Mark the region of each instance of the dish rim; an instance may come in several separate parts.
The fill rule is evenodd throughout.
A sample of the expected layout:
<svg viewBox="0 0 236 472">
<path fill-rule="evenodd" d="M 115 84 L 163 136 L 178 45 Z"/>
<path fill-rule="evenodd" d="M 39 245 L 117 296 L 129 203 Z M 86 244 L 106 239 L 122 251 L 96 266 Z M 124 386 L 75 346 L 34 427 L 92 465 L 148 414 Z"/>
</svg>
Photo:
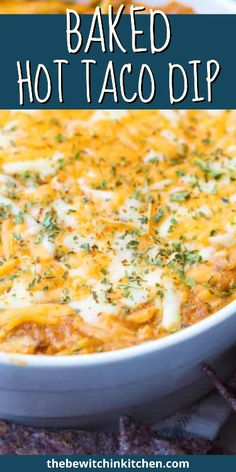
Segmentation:
<svg viewBox="0 0 236 472">
<path fill-rule="evenodd" d="M 67 355 L 69 356 L 58 355 L 22 354 L 0 352 L 0 364 L 39 367 L 55 367 L 76 366 L 81 367 L 115 363 L 155 352 L 163 351 L 171 346 L 174 347 L 184 342 L 188 342 L 193 338 L 200 335 L 225 322 L 232 316 L 236 316 L 236 299 L 225 306 L 208 317 L 192 325 L 177 332 L 169 334 L 161 338 L 143 342 L 137 345 L 112 351 L 108 351 L 99 353 Z M 235 0 L 217 0 L 222 6 L 236 13 L 236 4 Z M 187 0 L 185 3 L 193 6 L 197 9 L 199 3 L 195 0 Z M 164 3 L 164 0 L 157 0 L 159 5 Z M 151 0 L 150 3 L 154 4 L 156 0 Z"/>
<path fill-rule="evenodd" d="M 221 309 L 204 319 L 192 325 L 177 332 L 167 335 L 162 338 L 156 339 L 141 343 L 137 345 L 112 351 L 108 351 L 97 353 L 69 355 L 56 355 L 26 354 L 8 353 L 0 352 L 0 364 L 17 364 L 25 366 L 51 367 L 78 366 L 82 367 L 95 366 L 103 364 L 110 364 L 138 357 L 142 355 L 147 355 L 153 352 L 163 351 L 171 346 L 174 347 L 184 342 L 188 342 L 193 338 L 200 335 L 225 322 L 231 317 L 236 315 L 236 299 Z"/>
</svg>

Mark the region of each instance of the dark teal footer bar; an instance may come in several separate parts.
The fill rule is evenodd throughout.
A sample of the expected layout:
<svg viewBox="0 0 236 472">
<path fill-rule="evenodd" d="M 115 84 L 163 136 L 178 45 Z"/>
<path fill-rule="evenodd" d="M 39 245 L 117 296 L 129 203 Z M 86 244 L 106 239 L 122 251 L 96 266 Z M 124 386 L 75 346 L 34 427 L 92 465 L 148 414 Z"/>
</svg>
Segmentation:
<svg viewBox="0 0 236 472">
<path fill-rule="evenodd" d="M 223 472 L 226 470 L 229 472 L 236 470 L 236 455 L 184 456 L 124 456 L 45 456 L 41 455 L 23 456 L 11 455 L 13 456 L 0 456 L 0 472 L 6 472 L 20 471 L 25 472 L 45 472 L 67 470 L 73 471 L 76 470 L 104 470 L 108 471 L 129 470 L 150 471 L 166 469 L 168 471 L 175 471 L 190 470 L 191 472 L 218 471 Z"/>
</svg>

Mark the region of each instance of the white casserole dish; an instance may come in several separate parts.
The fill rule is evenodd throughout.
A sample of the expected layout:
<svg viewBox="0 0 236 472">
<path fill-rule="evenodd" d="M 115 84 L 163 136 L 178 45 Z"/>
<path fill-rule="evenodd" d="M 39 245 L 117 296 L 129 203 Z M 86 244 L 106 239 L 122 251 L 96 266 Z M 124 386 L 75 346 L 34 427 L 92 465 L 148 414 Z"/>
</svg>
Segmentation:
<svg viewBox="0 0 236 472">
<path fill-rule="evenodd" d="M 211 317 L 191 327 L 162 339 L 119 351 L 97 354 L 65 357 L 12 355 L 0 353 L 0 417 L 33 425 L 64 426 L 78 425 L 82 427 L 95 426 L 110 422 L 120 414 L 133 414 L 139 419 L 147 421 L 168 414 L 183 405 L 193 402 L 209 389 L 209 385 L 201 373 L 200 365 L 204 360 L 208 361 L 219 367 L 222 374 L 229 374 L 236 358 L 231 350 L 236 340 L 236 300 Z M 191 5 L 200 13 L 236 13 L 236 3 L 232 0 L 186 0 L 185 3 Z M 165 1 L 152 1 L 155 6 Z"/>
</svg>

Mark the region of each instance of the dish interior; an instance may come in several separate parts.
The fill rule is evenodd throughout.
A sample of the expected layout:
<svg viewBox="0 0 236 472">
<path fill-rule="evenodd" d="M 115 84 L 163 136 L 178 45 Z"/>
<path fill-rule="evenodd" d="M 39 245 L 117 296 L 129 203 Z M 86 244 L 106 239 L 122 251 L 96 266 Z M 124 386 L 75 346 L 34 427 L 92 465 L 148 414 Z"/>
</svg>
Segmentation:
<svg viewBox="0 0 236 472">
<path fill-rule="evenodd" d="M 120 349 L 162 337 L 190 326 L 216 312 L 235 298 L 236 276 L 235 227 L 236 179 L 235 111 L 103 111 L 3 111 L 0 115 L 0 232 L 0 350 L 4 352 L 34 354 L 83 354 Z M 23 12 L 26 4 L 35 12 L 57 12 L 66 6 L 60 2 L 2 2 L 4 12 Z M 191 12 L 174 2 L 165 7 L 167 12 Z M 92 4 L 76 5 L 80 12 Z"/>
<path fill-rule="evenodd" d="M 235 129 L 235 111 L 93 111 L 3 111 L 1 115 L 1 175 L 0 179 L 1 231 L 1 285 L 0 304 L 1 350 L 8 352 L 65 354 L 97 352 L 131 346 L 152 339 L 159 338 L 193 324 L 210 315 L 234 299 L 236 255 L 234 246 L 235 230 L 235 178 L 236 162 L 234 141 Z"/>
</svg>

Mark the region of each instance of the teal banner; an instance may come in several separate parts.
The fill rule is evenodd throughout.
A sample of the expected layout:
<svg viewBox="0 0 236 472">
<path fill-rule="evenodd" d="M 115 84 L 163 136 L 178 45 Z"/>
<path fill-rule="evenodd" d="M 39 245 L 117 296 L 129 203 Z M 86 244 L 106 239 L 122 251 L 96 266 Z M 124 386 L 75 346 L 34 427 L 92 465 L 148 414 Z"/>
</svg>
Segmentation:
<svg viewBox="0 0 236 472">
<path fill-rule="evenodd" d="M 99 10 L 93 15 L 80 15 L 72 10 L 68 10 L 67 15 L 0 15 L 0 52 L 1 60 L 0 83 L 0 109 L 38 108 L 63 109 L 170 109 L 174 108 L 201 109 L 236 108 L 236 60 L 233 46 L 236 34 L 236 15 L 173 15 L 167 16 L 160 12 L 155 14 L 123 14 L 121 9 L 119 15 L 100 15 Z"/>
<path fill-rule="evenodd" d="M 68 470 L 72 471 L 83 470 L 103 470 L 107 471 L 128 470 L 151 471 L 165 469 L 172 471 L 178 471 L 189 470 L 192 472 L 209 472 L 213 470 L 215 472 L 227 470 L 227 472 L 235 471 L 236 465 L 236 456 L 220 456 L 216 455 L 208 456 L 186 456 L 181 456 L 66 456 L 54 456 L 4 456 L 0 457 L 0 467 L 1 471 L 6 472 L 20 471 L 27 472 L 44 472 L 52 470 Z"/>
</svg>

